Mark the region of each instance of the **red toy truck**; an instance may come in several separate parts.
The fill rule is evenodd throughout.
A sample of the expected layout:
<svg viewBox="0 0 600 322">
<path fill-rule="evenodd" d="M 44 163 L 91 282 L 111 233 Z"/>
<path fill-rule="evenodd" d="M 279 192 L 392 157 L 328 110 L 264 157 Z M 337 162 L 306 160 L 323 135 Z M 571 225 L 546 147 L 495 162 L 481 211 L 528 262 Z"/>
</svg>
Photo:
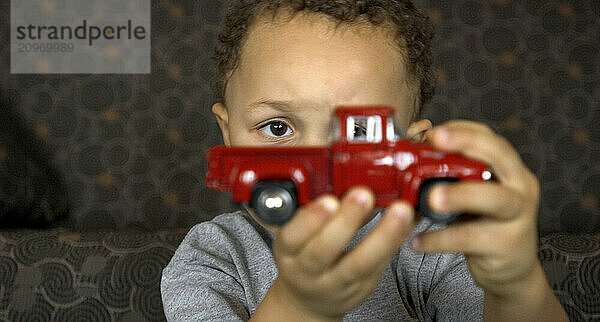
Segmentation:
<svg viewBox="0 0 600 322">
<path fill-rule="evenodd" d="M 440 152 L 425 144 L 415 144 L 403 138 L 393 115 L 394 109 L 387 107 L 337 107 L 331 126 L 331 145 L 326 147 L 212 147 L 207 154 L 208 169 L 205 179 L 207 187 L 220 191 L 232 192 L 233 201 L 250 205 L 262 221 L 272 224 L 281 224 L 289 220 L 299 206 L 306 204 L 321 194 L 330 193 L 340 196 L 351 187 L 357 185 L 366 185 L 376 194 L 376 206 L 386 206 L 396 199 L 404 199 L 413 205 L 425 216 L 437 222 L 451 222 L 459 214 L 442 214 L 432 211 L 427 205 L 427 194 L 433 183 L 461 180 L 485 181 L 490 179 L 491 174 L 483 163 L 465 158 L 457 154 Z"/>
</svg>

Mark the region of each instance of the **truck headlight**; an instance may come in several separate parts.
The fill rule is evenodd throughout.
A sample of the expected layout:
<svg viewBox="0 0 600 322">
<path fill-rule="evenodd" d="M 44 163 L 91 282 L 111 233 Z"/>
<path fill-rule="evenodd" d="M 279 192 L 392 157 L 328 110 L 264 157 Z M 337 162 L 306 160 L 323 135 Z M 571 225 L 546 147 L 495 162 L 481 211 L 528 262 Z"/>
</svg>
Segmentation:
<svg viewBox="0 0 600 322">
<path fill-rule="evenodd" d="M 482 179 L 486 181 L 491 179 L 492 177 L 492 173 L 490 171 L 486 170 L 482 172 Z"/>
</svg>

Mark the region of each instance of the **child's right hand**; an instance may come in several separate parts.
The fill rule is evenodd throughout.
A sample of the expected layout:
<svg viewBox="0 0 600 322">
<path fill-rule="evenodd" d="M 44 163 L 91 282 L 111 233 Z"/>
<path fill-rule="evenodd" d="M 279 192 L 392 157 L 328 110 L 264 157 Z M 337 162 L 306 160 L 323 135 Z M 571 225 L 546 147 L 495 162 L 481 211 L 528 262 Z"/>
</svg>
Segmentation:
<svg viewBox="0 0 600 322">
<path fill-rule="evenodd" d="M 252 318 L 264 320 L 339 320 L 347 312 L 358 306 L 374 289 L 382 273 L 414 227 L 414 209 L 406 202 L 396 202 L 389 206 L 377 226 L 351 250 L 347 252 L 343 251 L 356 233 L 370 218 L 374 204 L 374 194 L 368 189 L 361 186 L 352 189 L 340 200 L 330 195 L 324 196 L 298 210 L 291 220 L 277 232 L 273 246 L 273 250 L 278 269 L 278 276 Z"/>
</svg>

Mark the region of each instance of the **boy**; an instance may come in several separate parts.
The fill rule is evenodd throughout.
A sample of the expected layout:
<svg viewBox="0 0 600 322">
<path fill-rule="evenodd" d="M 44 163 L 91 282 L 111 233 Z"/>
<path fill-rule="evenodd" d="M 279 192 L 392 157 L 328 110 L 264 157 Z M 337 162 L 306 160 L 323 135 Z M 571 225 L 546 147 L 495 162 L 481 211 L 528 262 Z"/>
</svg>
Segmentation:
<svg viewBox="0 0 600 322">
<path fill-rule="evenodd" d="M 188 234 L 164 271 L 161 287 L 166 316 L 170 320 L 276 320 L 280 321 L 371 320 L 567 320 L 566 315 L 547 283 L 536 253 L 536 218 L 539 189 L 537 181 L 508 143 L 482 124 L 455 120 L 432 130 L 429 120 L 415 121 L 420 108 L 432 95 L 430 39 L 431 29 L 425 17 L 408 1 L 256 1 L 237 1 L 229 9 L 217 54 L 218 76 L 217 90 L 222 101 L 212 106 L 226 145 L 326 145 L 329 119 L 337 105 L 388 105 L 396 108 L 396 117 L 412 139 L 427 141 L 440 150 L 456 151 L 489 164 L 498 179 L 495 183 L 458 183 L 432 189 L 430 206 L 439 212 L 459 211 L 479 214 L 477 220 L 457 222 L 443 229 L 424 231 L 416 222 L 414 211 L 406 202 L 397 201 L 380 214 L 374 215 L 372 191 L 356 186 L 339 199 L 328 194 L 301 208 L 289 222 L 278 228 L 261 223 L 250 211 L 225 214 L 195 226 Z"/>
</svg>

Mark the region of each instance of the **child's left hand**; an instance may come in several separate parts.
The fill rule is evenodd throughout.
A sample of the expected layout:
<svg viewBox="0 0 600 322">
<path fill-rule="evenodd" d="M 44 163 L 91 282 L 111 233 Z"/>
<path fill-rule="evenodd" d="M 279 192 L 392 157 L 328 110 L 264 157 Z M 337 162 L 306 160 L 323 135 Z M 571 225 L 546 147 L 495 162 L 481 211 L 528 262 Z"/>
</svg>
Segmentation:
<svg viewBox="0 0 600 322">
<path fill-rule="evenodd" d="M 430 131 L 427 135 L 427 141 L 437 149 L 445 151 L 458 152 L 466 156 L 487 163 L 498 181 L 484 183 L 462 182 L 435 187 L 429 197 L 431 209 L 441 212 L 473 213 L 479 215 L 475 220 L 456 222 L 444 229 L 419 235 L 412 241 L 413 249 L 422 252 L 460 252 L 465 254 L 473 278 L 485 291 L 487 312 L 489 303 L 525 304 L 522 300 L 533 295 L 541 295 L 555 299 L 547 283 L 540 263 L 537 258 L 537 215 L 540 190 L 538 180 L 524 164 L 518 154 L 508 141 L 495 133 L 485 125 L 467 121 L 452 121 Z M 536 308 L 530 308 L 534 313 Z"/>
</svg>

